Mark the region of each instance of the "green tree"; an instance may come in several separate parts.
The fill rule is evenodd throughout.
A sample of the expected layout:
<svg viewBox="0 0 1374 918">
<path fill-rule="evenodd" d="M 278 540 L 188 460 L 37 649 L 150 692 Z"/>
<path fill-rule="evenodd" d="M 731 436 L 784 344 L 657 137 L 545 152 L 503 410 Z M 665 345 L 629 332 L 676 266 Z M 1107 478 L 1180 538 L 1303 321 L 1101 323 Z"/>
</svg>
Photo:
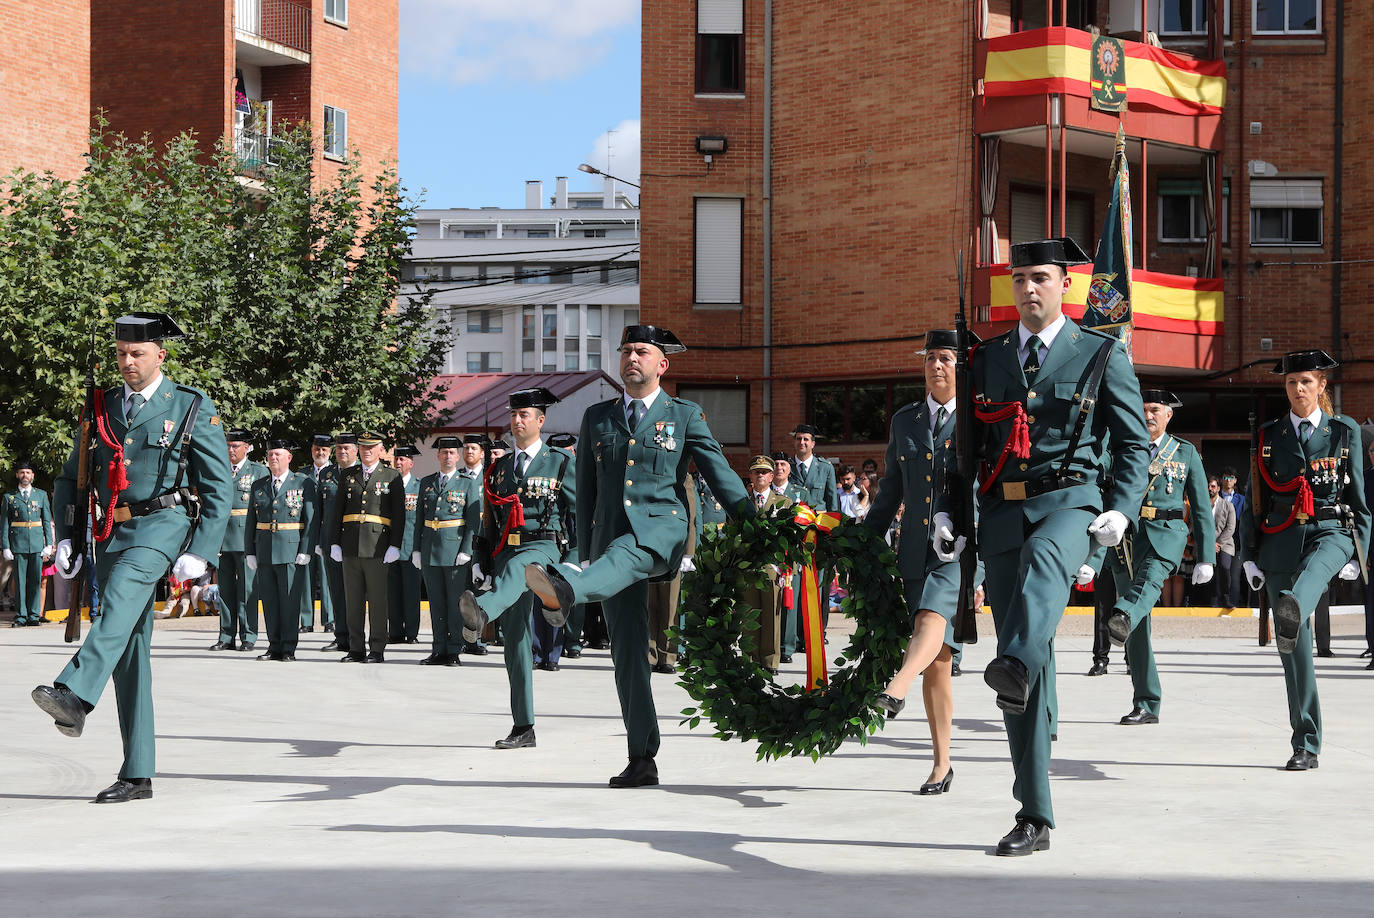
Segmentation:
<svg viewBox="0 0 1374 918">
<path fill-rule="evenodd" d="M 400 274 L 416 210 L 390 165 L 364 190 L 354 153 L 330 182 L 314 182 L 312 137 L 304 127 L 279 138 L 260 193 L 246 188 L 231 149 L 223 144 L 208 158 L 191 136 L 183 136 L 162 148 L 97 132 L 82 177 L 68 182 L 49 174 L 13 173 L 0 191 L 0 356 L 0 469 L 28 456 L 51 475 L 69 452 L 94 328 L 98 385 L 117 385 L 111 332 L 113 318 L 133 310 L 166 311 L 188 331 L 186 339 L 169 343 L 168 375 L 208 391 L 226 423 L 274 436 L 308 437 L 312 432 L 371 427 L 407 442 L 432 427 L 440 393 L 430 386 L 447 346 L 447 327 L 433 321 L 427 295 L 400 297 Z"/>
</svg>

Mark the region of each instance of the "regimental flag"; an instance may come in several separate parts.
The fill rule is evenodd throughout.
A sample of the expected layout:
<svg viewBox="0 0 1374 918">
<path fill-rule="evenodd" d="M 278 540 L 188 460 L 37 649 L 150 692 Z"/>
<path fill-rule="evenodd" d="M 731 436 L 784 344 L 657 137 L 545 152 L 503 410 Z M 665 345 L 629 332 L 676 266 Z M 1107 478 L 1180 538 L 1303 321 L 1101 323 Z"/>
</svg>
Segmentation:
<svg viewBox="0 0 1374 918">
<path fill-rule="evenodd" d="M 1088 288 L 1082 326 L 1101 330 L 1120 329 L 1114 333 L 1129 345 L 1132 323 L 1131 286 L 1132 218 L 1130 204 L 1129 168 L 1124 147 L 1124 130 L 1119 126 L 1111 174 L 1112 191 L 1109 206 L 1094 258 L 1092 277 Z"/>
<path fill-rule="evenodd" d="M 1103 111 L 1119 113 L 1127 109 L 1127 86 L 1125 80 L 1125 55 L 1121 40 L 1100 35 L 1094 37 L 1091 50 L 1091 72 L 1090 85 L 1092 93 L 1090 105 L 1094 108 Z"/>
</svg>

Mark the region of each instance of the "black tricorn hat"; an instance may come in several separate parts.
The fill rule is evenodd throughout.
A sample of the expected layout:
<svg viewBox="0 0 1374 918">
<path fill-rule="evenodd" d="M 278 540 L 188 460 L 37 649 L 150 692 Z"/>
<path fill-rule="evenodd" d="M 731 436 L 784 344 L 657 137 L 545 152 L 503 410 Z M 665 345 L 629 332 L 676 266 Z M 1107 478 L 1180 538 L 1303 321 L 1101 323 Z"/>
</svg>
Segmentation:
<svg viewBox="0 0 1374 918">
<path fill-rule="evenodd" d="M 687 351 L 687 347 L 678 339 L 676 335 L 667 329 L 651 325 L 634 325 L 625 327 L 622 333 L 621 346 L 628 343 L 646 343 L 659 347 L 667 356 Z"/>
<path fill-rule="evenodd" d="M 358 441 L 357 435 L 350 432 L 342 432 L 334 436 L 333 441 L 334 445 L 357 445 Z"/>
<path fill-rule="evenodd" d="M 457 449 L 462 447 L 463 443 L 462 438 L 452 435 L 444 435 L 436 438 L 432 444 L 432 448 L 437 449 Z"/>
<path fill-rule="evenodd" d="M 773 451 L 770 457 L 775 461 L 788 461 L 790 458 L 789 454 L 785 451 L 781 450 Z"/>
<path fill-rule="evenodd" d="M 561 400 L 545 387 L 535 387 L 511 392 L 508 398 L 508 409 L 513 410 L 524 408 L 537 408 L 543 410 Z"/>
<path fill-rule="evenodd" d="M 1164 405 L 1172 409 L 1182 407 L 1183 403 L 1177 396 L 1167 390 L 1157 389 L 1147 389 L 1142 391 L 1142 399 L 1145 404 L 1155 403 Z"/>
<path fill-rule="evenodd" d="M 798 424 L 789 434 L 794 437 L 803 434 L 808 434 L 815 438 L 819 438 L 819 434 L 815 426 L 808 424 Z"/>
<path fill-rule="evenodd" d="M 115 340 L 133 343 L 158 341 L 163 339 L 184 337 L 184 332 L 171 317 L 163 313 L 141 312 L 134 312 L 115 319 Z"/>
<path fill-rule="evenodd" d="M 35 471 L 34 467 L 31 461 L 27 459 L 22 459 L 15 464 L 14 471 L 26 470 Z"/>
<path fill-rule="evenodd" d="M 484 447 L 488 447 L 492 445 L 491 440 L 485 433 L 480 434 L 467 434 L 463 436 L 462 441 L 463 445 L 476 445 Z"/>
<path fill-rule="evenodd" d="M 925 332 L 924 348 L 916 353 L 922 354 L 934 349 L 944 349 L 957 350 L 958 343 L 957 334 L 954 330 L 946 329 L 936 329 Z M 981 339 L 970 330 L 968 334 L 969 345 L 978 344 Z"/>
<path fill-rule="evenodd" d="M 1272 374 L 1285 375 L 1289 373 L 1320 370 L 1330 370 L 1338 367 L 1339 363 L 1322 349 L 1292 352 L 1284 355 L 1276 364 L 1272 370 Z"/>
<path fill-rule="evenodd" d="M 1092 260 L 1072 237 L 1065 236 L 1014 244 L 1010 248 L 1010 268 L 1044 264 L 1056 264 L 1062 267 L 1090 263 Z"/>
<path fill-rule="evenodd" d="M 414 459 L 420 455 L 419 449 L 412 445 L 398 445 L 392 450 L 394 458 L 406 457 Z"/>
<path fill-rule="evenodd" d="M 547 438 L 548 445 L 552 447 L 567 448 L 575 446 L 577 439 L 576 435 L 569 433 L 556 433 Z"/>
<path fill-rule="evenodd" d="M 224 432 L 226 442 L 233 442 L 237 441 L 247 443 L 251 445 L 253 441 L 253 437 L 251 432 L 245 429 L 239 428 L 228 428 Z"/>
<path fill-rule="evenodd" d="M 285 438 L 269 439 L 266 445 L 267 450 L 277 449 L 293 451 L 299 448 L 294 441 Z"/>
<path fill-rule="evenodd" d="M 329 434 L 321 433 L 317 433 L 313 435 L 311 440 L 312 446 L 320 446 L 327 447 L 332 445 L 334 441 L 333 437 Z"/>
</svg>

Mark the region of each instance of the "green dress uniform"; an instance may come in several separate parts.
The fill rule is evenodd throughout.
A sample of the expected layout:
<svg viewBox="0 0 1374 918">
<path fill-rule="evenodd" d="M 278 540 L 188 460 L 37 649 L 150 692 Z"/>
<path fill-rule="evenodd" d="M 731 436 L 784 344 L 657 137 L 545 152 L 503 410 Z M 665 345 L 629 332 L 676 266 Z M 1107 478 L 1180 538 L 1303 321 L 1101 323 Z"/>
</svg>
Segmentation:
<svg viewBox="0 0 1374 918">
<path fill-rule="evenodd" d="M 788 484 L 800 492 L 799 502 L 805 503 L 817 512 L 839 512 L 840 505 L 834 464 L 814 454 L 805 466 L 794 457 L 791 461 L 792 469 Z M 790 657 L 799 645 L 804 648 L 803 624 L 800 620 L 801 573 L 798 569 L 793 576 L 793 605 L 787 609 L 783 629 L 783 654 Z M 818 571 L 823 623 L 828 622 L 830 587 L 834 571 Z M 806 431 L 814 432 L 814 428 L 806 427 Z"/>
<path fill-rule="evenodd" d="M 1120 551 L 1106 549 L 1105 569 L 1113 577 L 1118 597 L 1112 615 L 1124 624 L 1129 636 L 1124 643 L 1134 691 L 1133 707 L 1156 717 L 1160 714 L 1161 689 L 1150 636 L 1150 613 L 1160 598 L 1163 582 L 1178 570 L 1188 541 L 1189 527 L 1185 520 L 1185 496 L 1189 505 L 1197 562 L 1215 565 L 1215 523 L 1211 513 L 1205 473 L 1198 450 L 1190 443 L 1165 433 L 1158 444 L 1152 444 L 1149 479 L 1132 538 L 1121 547 L 1130 552 L 1131 571 L 1124 565 Z"/>
<path fill-rule="evenodd" d="M 251 647 L 257 641 L 258 623 L 258 597 L 254 590 L 256 574 L 246 568 L 244 561 L 244 547 L 246 543 L 246 528 L 252 485 L 269 472 L 264 464 L 245 459 L 237 468 L 230 466 L 233 480 L 232 505 L 217 563 L 220 604 L 219 643 L 232 649 L 236 639 Z"/>
<path fill-rule="evenodd" d="M 437 472 L 424 478 L 419 485 L 419 499 L 413 543 L 421 558 L 421 572 L 429 600 L 432 631 L 432 654 L 436 657 L 455 660 L 464 648 L 459 599 L 470 586 L 473 543 L 480 526 L 482 509 L 481 482 L 475 477 L 463 474 L 464 469 L 456 469 L 449 475 Z M 459 563 L 460 554 L 468 557 L 467 563 Z"/>
<path fill-rule="evenodd" d="M 533 458 L 518 449 L 493 462 L 486 482 L 491 496 L 485 503 L 482 534 L 493 550 L 493 588 L 476 599 L 488 621 L 500 621 L 513 724 L 518 729 L 534 725 L 532 672 L 533 668 L 532 616 L 536 598 L 526 585 L 524 571 L 527 564 L 576 562 L 580 559 L 576 531 L 568 527 L 577 512 L 577 483 L 572 475 L 576 459 L 569 450 L 549 446 L 540 440 Z M 503 541 L 502 535 L 515 508 L 513 498 L 517 498 L 525 521 L 519 528 L 512 524 Z M 518 471 L 519 463 L 524 462 L 523 475 Z"/>
<path fill-rule="evenodd" d="M 997 629 L 999 660 L 1009 657 L 1025 666 L 1029 687 L 1024 710 L 1003 709 L 1015 775 L 1013 795 L 1022 804 L 1016 820 L 1053 827 L 1054 821 L 1048 777 L 1051 735 L 1050 704 L 1054 693 L 1053 638 L 1064 611 L 1076 570 L 1089 558 L 1092 543 L 1088 528 L 1104 510 L 1118 510 L 1128 521 L 1137 518 L 1146 481 L 1149 437 L 1144 424 L 1140 389 L 1126 351 L 1120 343 L 1111 344 L 1102 383 L 1083 435 L 1064 466 L 1078 415 L 1086 408 L 1084 391 L 1101 346 L 1113 340 L 1064 318 L 1048 348 L 1038 347 L 1039 364 L 1029 380 L 1019 353 L 1023 325 L 980 344 L 972 355 L 972 376 L 978 411 L 1017 406 L 1015 416 L 984 423 L 981 447 L 986 466 L 979 496 L 979 547 L 986 570 L 986 586 Z M 1021 459 L 1003 449 L 1012 445 L 1015 417 L 1023 416 L 1029 432 L 1029 456 Z M 1113 486 L 1105 492 L 1098 487 L 1103 475 L 1103 443 L 1109 433 L 1115 458 Z"/>
<path fill-rule="evenodd" d="M 416 545 L 416 531 L 421 483 L 416 476 L 403 477 L 405 518 L 402 541 L 400 547 L 400 562 L 390 565 L 388 572 L 388 598 L 389 638 L 390 643 L 417 643 L 420 623 L 421 573 L 410 561 Z"/>
<path fill-rule="evenodd" d="M 341 575 L 336 563 L 328 557 L 327 547 L 322 540 L 316 540 L 314 556 L 308 568 L 308 583 L 304 592 L 300 624 L 301 628 L 314 628 L 315 617 L 314 591 L 317 587 L 320 594 L 319 619 L 322 628 L 335 630 L 338 639 L 335 609 L 344 610 Z M 325 466 L 317 468 L 313 465 L 303 472 L 315 482 L 316 505 L 314 514 L 321 531 L 332 518 L 335 508 L 338 485 L 338 467 L 328 462 Z M 347 632 L 345 626 L 343 633 L 346 638 Z M 339 615 L 340 620 L 347 616 Z"/>
<path fill-rule="evenodd" d="M 111 536 L 95 547 L 102 614 L 92 622 L 84 642 L 54 683 L 72 691 L 88 708 L 94 708 L 112 675 L 125 757 L 119 776 L 122 780 L 151 778 L 156 770 L 150 657 L 155 588 L 183 552 L 213 560 L 221 546 L 236 486 L 230 475 L 226 443 L 214 405 L 202 391 L 177 385 L 163 375 L 153 393 L 131 419 L 127 418 L 122 385 L 104 392 L 106 421 L 114 442 L 121 450 L 129 486 L 119 494 Z M 73 450 L 55 484 L 56 529 L 60 541 L 72 538 L 66 510 L 75 501 L 78 452 Z M 93 466 L 102 471 L 118 459 L 115 449 L 98 437 Z M 97 473 L 94 481 L 99 504 L 108 508 L 111 498 L 106 474 Z M 192 488 L 199 497 L 200 517 L 194 523 L 185 506 Z M 178 458 L 185 450 L 186 479 L 178 482 Z M 177 491 L 179 485 L 183 500 L 157 500 Z"/>
<path fill-rule="evenodd" d="M 1252 561 L 1261 569 L 1279 633 L 1279 651 L 1285 678 L 1294 753 L 1320 754 L 1322 741 L 1320 708 L 1313 661 L 1311 616 L 1328 585 L 1346 563 L 1356 558 L 1354 537 L 1362 545 L 1369 545 L 1371 518 L 1364 487 L 1360 428 L 1351 418 L 1322 413 L 1304 442 L 1290 413 L 1261 426 L 1259 451 L 1260 475 L 1252 475 L 1252 503 L 1242 515 L 1241 562 Z M 1287 650 L 1280 610 L 1291 603 L 1300 617 L 1292 647 Z M 1303 477 L 1312 496 L 1313 513 L 1305 513 L 1295 501 L 1297 489 L 1278 491 L 1270 485 L 1295 485 Z M 1262 525 L 1255 515 L 1254 505 L 1262 516 Z"/>
<path fill-rule="evenodd" d="M 299 637 L 299 612 L 309 588 L 309 563 L 319 536 L 320 523 L 316 515 L 317 498 L 313 476 L 298 472 L 288 472 L 279 487 L 270 474 L 253 483 L 247 520 L 245 552 L 256 557 L 256 590 L 263 607 L 269 642 L 267 654 L 276 659 L 294 655 Z M 307 557 L 306 565 L 298 565 L 295 561 L 300 554 Z"/>
<path fill-rule="evenodd" d="M 730 468 L 698 405 L 669 395 L 660 389 L 647 407 L 636 405 L 637 423 L 627 421 L 627 400 L 618 398 L 592 405 L 583 415 L 576 464 L 577 491 L 582 502 L 577 518 L 578 542 L 591 565 L 577 573 L 561 566 L 557 571 L 571 587 L 575 602 L 601 602 L 610 635 L 615 678 L 631 762 L 655 756 L 661 742 L 651 689 L 647 605 L 648 581 L 670 579 L 679 572 L 689 525 L 685 487 L 689 463 L 693 463 L 730 514 L 752 513 L 741 478 Z"/>
<path fill-rule="evenodd" d="M 56 545 L 52 507 L 46 492 L 31 487 L 17 490 L 4 496 L 0 514 L 0 546 L 9 549 L 14 557 L 13 579 L 16 585 L 15 624 L 39 624 L 41 620 L 43 596 L 41 591 L 42 555 Z"/>
<path fill-rule="evenodd" d="M 349 660 L 360 660 L 365 652 L 379 657 L 385 650 L 388 628 L 388 578 L 385 558 L 388 548 L 399 550 L 402 543 L 405 514 L 405 495 L 400 472 L 379 462 L 369 474 L 359 463 L 341 471 L 335 516 L 331 524 L 329 544 L 341 547 L 341 568 L 347 611 Z"/>
</svg>

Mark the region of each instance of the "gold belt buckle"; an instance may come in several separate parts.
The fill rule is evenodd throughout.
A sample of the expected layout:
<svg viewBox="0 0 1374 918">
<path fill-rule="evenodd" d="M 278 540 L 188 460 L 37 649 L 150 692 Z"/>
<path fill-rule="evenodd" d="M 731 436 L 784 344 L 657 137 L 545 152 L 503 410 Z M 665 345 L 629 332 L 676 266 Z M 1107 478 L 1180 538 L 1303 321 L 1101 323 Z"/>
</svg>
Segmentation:
<svg viewBox="0 0 1374 918">
<path fill-rule="evenodd" d="M 521 543 L 521 537 L 520 533 L 516 532 L 508 534 L 507 544 L 513 546 L 519 546 Z"/>
<path fill-rule="evenodd" d="M 1156 518 L 1156 508 L 1152 507 L 1142 507 L 1140 513 L 1140 518 L 1143 519 L 1152 520 Z"/>
<path fill-rule="evenodd" d="M 1296 519 L 1298 523 L 1305 524 L 1308 522 L 1310 517 L 1307 513 L 1301 512 L 1296 513 Z"/>
<path fill-rule="evenodd" d="M 1004 482 L 1002 487 L 1004 500 L 1023 501 L 1027 499 L 1027 491 L 1025 482 Z"/>
</svg>

